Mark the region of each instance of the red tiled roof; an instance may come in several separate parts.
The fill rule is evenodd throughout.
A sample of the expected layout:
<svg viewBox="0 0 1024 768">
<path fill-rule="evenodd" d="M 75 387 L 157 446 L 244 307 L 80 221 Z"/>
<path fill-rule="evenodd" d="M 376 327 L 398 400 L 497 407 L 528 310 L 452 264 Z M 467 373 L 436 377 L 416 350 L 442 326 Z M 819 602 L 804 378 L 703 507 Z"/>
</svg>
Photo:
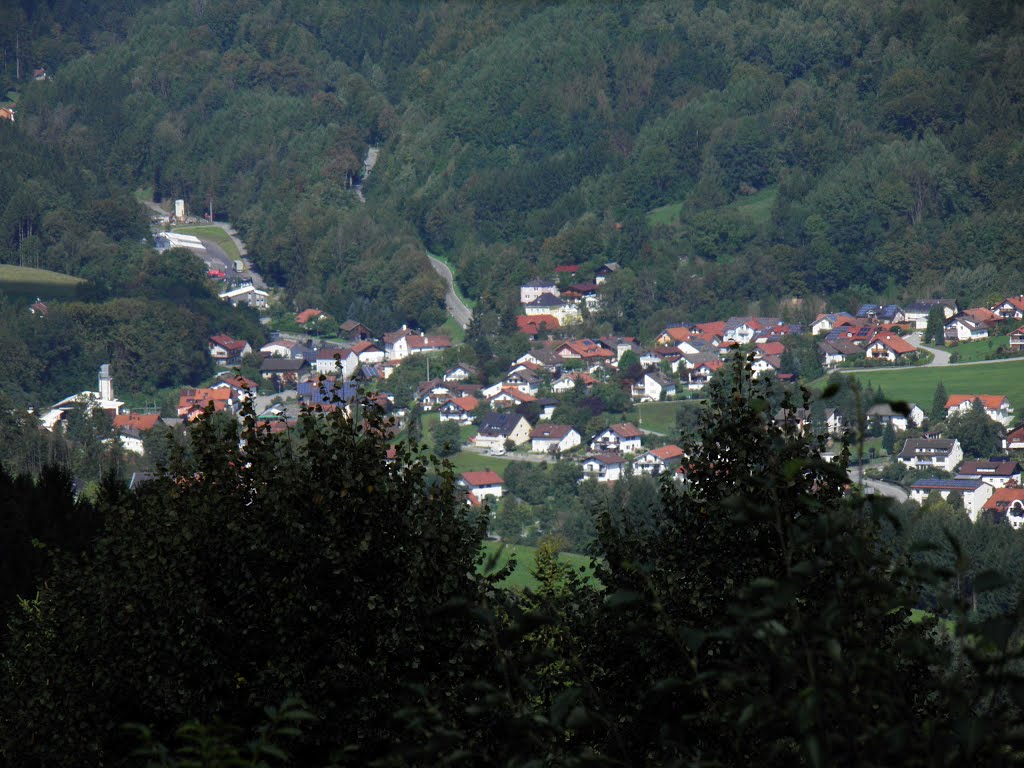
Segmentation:
<svg viewBox="0 0 1024 768">
<path fill-rule="evenodd" d="M 236 374 L 223 378 L 222 383 L 227 384 L 233 388 L 242 390 L 247 389 L 255 392 L 258 388 L 258 383 L 240 375 Z"/>
<path fill-rule="evenodd" d="M 1015 501 L 1024 504 L 1024 489 L 1016 487 L 1004 487 L 995 490 L 988 500 L 984 503 L 983 508 L 987 510 L 996 511 L 1004 510 Z"/>
<path fill-rule="evenodd" d="M 998 314 L 984 307 L 973 308 L 965 309 L 962 314 L 978 323 L 994 323 L 1003 320 Z"/>
<path fill-rule="evenodd" d="M 304 310 L 296 315 L 295 319 L 298 324 L 305 324 L 311 320 L 321 316 L 324 314 L 321 310 L 309 308 Z"/>
<path fill-rule="evenodd" d="M 357 355 L 372 349 L 378 351 L 382 351 L 373 342 L 367 341 L 361 341 L 354 345 L 351 349 Z"/>
<path fill-rule="evenodd" d="M 971 403 L 976 399 L 980 400 L 984 408 L 991 410 L 1000 410 L 1007 401 L 1007 397 L 1000 395 L 950 395 L 944 408 L 948 409 L 959 406 L 966 402 Z"/>
<path fill-rule="evenodd" d="M 410 350 L 415 349 L 427 349 L 451 347 L 452 345 L 451 340 L 448 336 L 440 335 L 433 336 L 417 335 L 411 335 L 407 337 L 406 342 Z"/>
<path fill-rule="evenodd" d="M 126 428 L 134 429 L 141 432 L 150 430 L 159 422 L 160 418 L 159 414 L 147 414 L 123 413 L 116 416 L 113 421 L 113 426 L 115 430 Z"/>
<path fill-rule="evenodd" d="M 770 342 L 761 343 L 756 345 L 759 350 L 765 355 L 782 355 L 786 350 L 785 346 L 780 342 L 774 341 L 768 341 Z"/>
<path fill-rule="evenodd" d="M 210 336 L 210 341 L 214 344 L 223 348 L 227 351 L 240 351 L 249 343 L 244 340 L 237 340 L 229 336 L 222 334 Z"/>
<path fill-rule="evenodd" d="M 890 332 L 881 332 L 872 337 L 866 346 L 869 347 L 877 342 L 886 347 L 896 354 L 906 354 L 916 351 L 916 348 L 907 342 L 898 335 Z"/>
<path fill-rule="evenodd" d="M 470 411 L 474 410 L 479 406 L 479 402 L 477 398 L 470 396 L 463 397 L 458 397 L 450 398 L 449 402 L 452 402 L 464 411 Z"/>
<path fill-rule="evenodd" d="M 516 323 L 519 331 L 531 335 L 536 335 L 546 330 L 552 330 L 557 329 L 561 326 L 558 320 L 555 316 L 548 314 L 540 314 L 529 316 L 516 316 Z M 540 328 L 543 323 L 544 328 Z"/>
<path fill-rule="evenodd" d="M 721 336 L 725 333 L 726 321 L 713 321 L 715 322 L 703 323 L 697 325 L 698 330 L 703 334 L 708 334 L 716 336 Z"/>
<path fill-rule="evenodd" d="M 474 471 L 462 473 L 462 478 L 470 487 L 478 487 L 498 485 L 503 485 L 503 480 L 500 475 L 492 471 Z"/>
<path fill-rule="evenodd" d="M 618 423 L 610 426 L 609 429 L 622 439 L 642 437 L 642 433 L 637 426 L 629 423 Z"/>
<path fill-rule="evenodd" d="M 682 457 L 684 454 L 683 450 L 679 447 L 675 445 L 669 445 L 660 448 L 652 449 L 649 453 L 664 461 Z"/>
<path fill-rule="evenodd" d="M 560 265 L 555 268 L 555 273 L 565 273 L 574 274 L 579 271 L 581 265 Z"/>
<path fill-rule="evenodd" d="M 525 393 L 518 389 L 513 387 L 502 387 L 500 394 L 505 394 L 523 403 L 527 403 L 535 401 L 537 398 Z"/>
</svg>

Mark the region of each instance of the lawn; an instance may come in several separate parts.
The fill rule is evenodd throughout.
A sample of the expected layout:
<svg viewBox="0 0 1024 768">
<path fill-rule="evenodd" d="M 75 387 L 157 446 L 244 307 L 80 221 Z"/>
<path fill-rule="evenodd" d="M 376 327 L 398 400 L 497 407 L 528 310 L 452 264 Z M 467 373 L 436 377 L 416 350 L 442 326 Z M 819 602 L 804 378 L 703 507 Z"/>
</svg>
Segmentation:
<svg viewBox="0 0 1024 768">
<path fill-rule="evenodd" d="M 647 220 L 650 225 L 666 225 L 671 226 L 678 222 L 683 203 L 678 202 L 655 208 L 647 213 Z"/>
<path fill-rule="evenodd" d="M 1007 396 L 1014 408 L 1024 408 L 1024 358 L 983 365 L 951 366 L 923 368 L 899 368 L 847 374 L 858 379 L 863 385 L 880 386 L 889 400 L 903 400 L 915 403 L 928 411 L 938 382 L 942 382 L 948 394 L 986 394 Z M 819 387 L 824 383 L 822 379 L 814 383 Z"/>
<path fill-rule="evenodd" d="M 513 554 L 516 558 L 516 567 L 511 576 L 502 582 L 502 586 L 536 589 L 539 585 L 530 571 L 534 564 L 534 559 L 536 548 L 522 545 L 512 545 L 490 541 L 484 543 L 483 549 L 487 556 L 481 570 L 488 572 L 495 570 L 504 566 Z M 591 559 L 587 556 L 562 552 L 558 558 L 578 569 L 582 568 L 592 579 Z M 491 568 L 487 567 L 491 559 L 496 555 L 495 561 Z"/>
<path fill-rule="evenodd" d="M 947 352 L 958 355 L 957 362 L 969 362 L 985 360 L 1000 346 L 1009 347 L 1009 336 L 1005 335 L 978 341 L 959 344 L 955 346 L 946 348 Z"/>
<path fill-rule="evenodd" d="M 455 345 L 465 342 L 466 331 L 453 318 L 449 316 L 446 322 L 438 329 L 440 333 L 448 336 Z"/>
<path fill-rule="evenodd" d="M 626 419 L 632 423 L 642 425 L 643 429 L 661 434 L 673 440 L 677 439 L 678 433 L 676 426 L 676 415 L 679 409 L 684 407 L 697 408 L 701 407 L 702 401 L 686 400 L 643 403 L 626 415 Z"/>
<path fill-rule="evenodd" d="M 753 223 L 759 225 L 767 224 L 770 218 L 772 207 L 777 196 L 777 188 L 770 187 L 761 190 L 755 194 L 738 199 L 726 207 L 743 214 Z"/>
<path fill-rule="evenodd" d="M 83 279 L 53 271 L 0 263 L 0 293 L 30 299 L 38 297 L 43 299 L 64 298 L 71 298 L 75 295 L 77 287 L 85 283 Z"/>
<path fill-rule="evenodd" d="M 201 239 L 211 241 L 223 249 L 231 260 L 241 259 L 238 249 L 232 239 L 224 230 L 219 227 L 213 226 L 188 226 L 186 227 L 177 227 L 172 230 L 177 233 L 192 235 Z"/>
</svg>

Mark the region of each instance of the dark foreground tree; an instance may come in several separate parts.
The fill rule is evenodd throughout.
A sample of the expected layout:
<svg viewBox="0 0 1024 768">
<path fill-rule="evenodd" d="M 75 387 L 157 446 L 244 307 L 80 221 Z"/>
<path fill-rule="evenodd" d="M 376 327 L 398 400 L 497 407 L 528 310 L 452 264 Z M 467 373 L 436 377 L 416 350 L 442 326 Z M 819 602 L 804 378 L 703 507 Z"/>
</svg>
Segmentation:
<svg viewBox="0 0 1024 768">
<path fill-rule="evenodd" d="M 491 581 L 476 574 L 484 523 L 471 517 L 455 492 L 452 472 L 429 466 L 441 481 L 427 484 L 428 464 L 411 458 L 400 445 L 394 462 L 386 461 L 382 422 L 373 414 L 364 425 L 337 413 L 321 419 L 307 413 L 300 421 L 301 448 L 256 429 L 250 413 L 240 450 L 236 435 L 220 434 L 205 420 L 194 429 L 189 460 L 180 460 L 169 475 L 106 507 L 106 529 L 92 557 L 63 562 L 44 591 L 13 620 L 0 668 L 0 761 L 18 765 L 92 765 L 115 762 L 134 748 L 120 726 L 131 721 L 151 726 L 155 738 L 167 738 L 184 720 L 216 718 L 246 728 L 259 721 L 261 707 L 300 692 L 316 718 L 298 751 L 326 764 L 332 747 L 350 747 L 345 760 L 362 766 L 396 741 L 393 713 L 429 692 L 443 691 L 441 712 L 462 707 L 455 678 L 483 676 L 494 655 L 464 615 L 441 617 L 450 602 L 482 604 Z"/>
</svg>

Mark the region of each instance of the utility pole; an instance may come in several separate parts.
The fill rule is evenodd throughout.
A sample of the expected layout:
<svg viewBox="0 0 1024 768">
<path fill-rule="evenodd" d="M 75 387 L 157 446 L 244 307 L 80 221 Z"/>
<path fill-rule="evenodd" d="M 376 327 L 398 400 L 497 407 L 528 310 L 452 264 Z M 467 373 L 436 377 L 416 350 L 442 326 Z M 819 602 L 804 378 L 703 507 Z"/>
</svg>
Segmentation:
<svg viewBox="0 0 1024 768">
<path fill-rule="evenodd" d="M 16 32 L 16 81 L 20 81 L 20 28 Z"/>
</svg>

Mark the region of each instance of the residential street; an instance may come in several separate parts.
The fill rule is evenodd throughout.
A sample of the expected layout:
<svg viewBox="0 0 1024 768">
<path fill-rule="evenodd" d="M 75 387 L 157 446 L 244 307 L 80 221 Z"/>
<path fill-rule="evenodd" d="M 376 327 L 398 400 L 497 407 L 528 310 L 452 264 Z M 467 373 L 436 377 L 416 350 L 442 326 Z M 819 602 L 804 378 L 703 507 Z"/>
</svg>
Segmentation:
<svg viewBox="0 0 1024 768">
<path fill-rule="evenodd" d="M 852 481 L 862 484 L 866 492 L 885 496 L 900 502 L 906 501 L 909 497 L 909 493 L 900 486 L 887 482 L 866 478 L 862 478 L 862 468 L 858 466 L 848 468 L 848 473 Z"/>
</svg>

